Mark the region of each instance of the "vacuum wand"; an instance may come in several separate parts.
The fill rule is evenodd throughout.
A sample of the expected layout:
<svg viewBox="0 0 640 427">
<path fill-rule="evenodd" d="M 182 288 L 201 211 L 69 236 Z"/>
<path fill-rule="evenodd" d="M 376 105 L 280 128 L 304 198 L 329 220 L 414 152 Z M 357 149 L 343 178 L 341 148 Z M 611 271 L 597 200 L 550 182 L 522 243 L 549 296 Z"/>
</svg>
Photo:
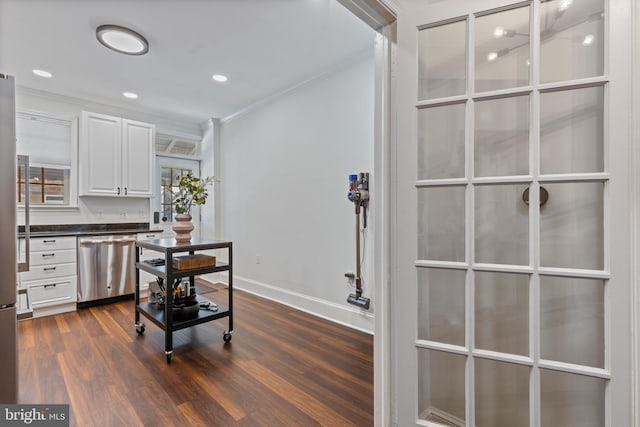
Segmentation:
<svg viewBox="0 0 640 427">
<path fill-rule="evenodd" d="M 363 224 L 365 229 L 367 225 L 366 218 L 366 211 L 369 200 L 369 173 L 361 173 L 358 175 L 349 175 L 349 186 L 348 199 L 355 204 L 356 224 L 356 258 L 355 293 L 348 295 L 347 302 L 368 310 L 370 305 L 370 299 L 362 296 L 361 260 L 360 255 L 361 251 L 360 244 L 360 214 L 363 213 Z"/>
</svg>

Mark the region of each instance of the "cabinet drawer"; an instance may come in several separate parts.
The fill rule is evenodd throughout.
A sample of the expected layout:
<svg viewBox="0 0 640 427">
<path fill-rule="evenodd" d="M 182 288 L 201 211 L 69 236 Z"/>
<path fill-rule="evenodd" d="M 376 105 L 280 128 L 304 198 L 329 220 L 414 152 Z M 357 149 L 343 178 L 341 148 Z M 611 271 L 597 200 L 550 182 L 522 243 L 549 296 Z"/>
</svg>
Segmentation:
<svg viewBox="0 0 640 427">
<path fill-rule="evenodd" d="M 140 260 L 145 260 L 163 257 L 164 253 L 151 250 L 144 248 L 137 248 L 140 252 Z M 164 237 L 164 234 L 161 230 L 156 232 L 138 233 L 136 237 L 136 241 L 151 240 L 160 239 Z"/>
<path fill-rule="evenodd" d="M 160 231 L 154 231 L 156 232 L 151 232 L 137 233 L 136 238 L 138 241 L 145 240 L 150 240 L 159 239 L 163 237 L 164 232 Z"/>
<path fill-rule="evenodd" d="M 61 250 L 42 251 L 36 252 L 31 252 L 30 262 L 31 266 L 37 266 L 54 264 L 65 263 L 76 263 L 76 249 L 75 249 Z"/>
<path fill-rule="evenodd" d="M 31 297 L 31 304 L 34 309 L 47 306 L 67 303 L 77 301 L 77 282 L 75 277 L 68 277 L 55 280 L 29 285 L 29 293 Z"/>
<path fill-rule="evenodd" d="M 54 278 L 66 276 L 77 276 L 76 262 L 72 263 L 66 263 L 51 265 L 46 265 L 30 266 L 29 271 L 20 273 L 20 282 Z"/>
<path fill-rule="evenodd" d="M 44 251 L 66 249 L 76 249 L 76 237 L 72 236 L 66 236 L 64 237 L 48 237 L 30 238 L 30 250 L 32 253 L 38 251 Z"/>
</svg>

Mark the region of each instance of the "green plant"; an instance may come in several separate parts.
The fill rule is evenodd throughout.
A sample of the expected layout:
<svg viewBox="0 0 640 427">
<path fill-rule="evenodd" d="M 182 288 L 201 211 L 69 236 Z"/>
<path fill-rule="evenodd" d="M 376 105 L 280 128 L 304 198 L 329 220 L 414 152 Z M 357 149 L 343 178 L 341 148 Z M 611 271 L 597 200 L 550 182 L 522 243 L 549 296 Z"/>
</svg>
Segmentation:
<svg viewBox="0 0 640 427">
<path fill-rule="evenodd" d="M 177 177 L 178 183 L 178 190 L 174 194 L 175 198 L 173 202 L 175 209 L 178 214 L 191 214 L 192 204 L 201 205 L 205 204 L 208 194 L 207 186 L 213 182 L 213 178 L 211 177 L 202 178 L 194 177 L 190 174 Z"/>
</svg>

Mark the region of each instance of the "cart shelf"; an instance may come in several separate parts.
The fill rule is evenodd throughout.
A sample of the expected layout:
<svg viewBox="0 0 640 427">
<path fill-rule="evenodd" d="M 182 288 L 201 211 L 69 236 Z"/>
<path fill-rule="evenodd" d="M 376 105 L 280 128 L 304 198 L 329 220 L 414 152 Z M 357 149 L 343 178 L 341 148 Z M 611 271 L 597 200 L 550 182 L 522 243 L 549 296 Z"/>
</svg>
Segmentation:
<svg viewBox="0 0 640 427">
<path fill-rule="evenodd" d="M 229 265 L 218 261 L 215 266 L 211 266 L 199 268 L 183 270 L 179 270 L 173 269 L 172 274 L 171 272 L 173 278 L 178 278 L 194 276 L 230 270 L 229 269 Z M 154 266 L 143 261 L 136 263 L 136 269 L 143 270 L 163 279 L 167 279 L 166 266 Z"/>
<path fill-rule="evenodd" d="M 217 311 L 213 312 L 207 309 L 200 309 L 196 318 L 185 320 L 173 320 L 171 330 L 175 331 L 217 319 L 227 317 L 229 314 L 229 310 L 225 305 L 215 303 L 217 304 Z M 163 308 L 157 308 L 154 303 L 142 302 L 135 308 L 153 323 L 163 329 L 167 328 L 165 315 Z M 208 302 L 212 302 L 198 295 L 196 297 L 199 303 Z"/>
</svg>

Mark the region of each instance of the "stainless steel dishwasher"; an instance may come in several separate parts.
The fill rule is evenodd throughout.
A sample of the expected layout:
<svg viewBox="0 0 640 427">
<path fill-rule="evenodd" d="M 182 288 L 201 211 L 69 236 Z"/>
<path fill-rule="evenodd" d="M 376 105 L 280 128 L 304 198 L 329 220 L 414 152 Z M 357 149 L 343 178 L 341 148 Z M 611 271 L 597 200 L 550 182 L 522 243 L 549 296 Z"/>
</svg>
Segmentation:
<svg viewBox="0 0 640 427">
<path fill-rule="evenodd" d="M 106 235 L 102 236 L 84 236 L 78 238 L 78 307 L 91 305 L 96 302 L 106 302 L 110 299 L 133 294 L 135 286 L 135 235 Z"/>
</svg>

